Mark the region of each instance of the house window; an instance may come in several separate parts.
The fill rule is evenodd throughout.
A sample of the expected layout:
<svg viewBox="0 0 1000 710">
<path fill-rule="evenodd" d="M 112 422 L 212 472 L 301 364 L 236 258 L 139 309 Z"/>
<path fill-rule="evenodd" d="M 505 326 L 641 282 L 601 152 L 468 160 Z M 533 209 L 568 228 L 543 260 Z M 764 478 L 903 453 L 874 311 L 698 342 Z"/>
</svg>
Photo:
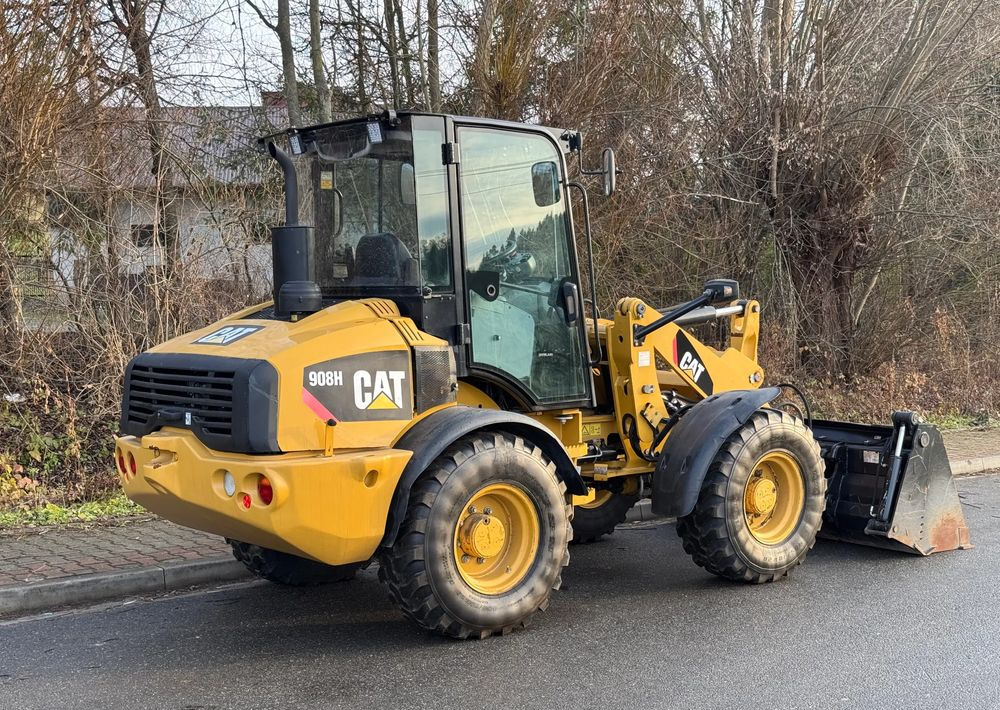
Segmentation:
<svg viewBox="0 0 1000 710">
<path fill-rule="evenodd" d="M 155 245 L 163 246 L 163 242 L 162 233 L 157 231 L 153 224 L 133 224 L 131 227 L 131 234 L 134 245 L 138 247 L 151 247 Z"/>
</svg>

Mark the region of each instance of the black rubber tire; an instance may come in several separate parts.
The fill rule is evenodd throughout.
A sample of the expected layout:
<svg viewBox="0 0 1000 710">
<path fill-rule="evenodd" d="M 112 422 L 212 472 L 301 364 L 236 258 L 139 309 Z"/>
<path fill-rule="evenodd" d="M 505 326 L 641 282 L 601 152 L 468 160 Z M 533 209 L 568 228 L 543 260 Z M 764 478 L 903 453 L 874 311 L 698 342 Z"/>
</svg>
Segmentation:
<svg viewBox="0 0 1000 710">
<path fill-rule="evenodd" d="M 676 527 L 685 550 L 699 566 L 723 578 L 751 583 L 765 583 L 783 577 L 794 567 L 800 564 L 814 544 L 822 521 L 826 492 L 825 469 L 818 444 L 801 419 L 785 412 L 774 410 L 759 410 L 721 446 L 710 465 L 693 512 L 679 519 Z M 757 461 L 765 454 L 778 448 L 793 455 L 803 475 L 805 496 L 802 514 L 797 527 L 783 542 L 772 545 L 762 544 L 751 535 L 743 514 L 743 494 L 746 483 Z"/>
<path fill-rule="evenodd" d="M 574 515 L 572 523 L 574 544 L 594 542 L 604 536 L 613 533 L 617 525 L 625 521 L 629 510 L 633 507 L 638 500 L 638 495 L 612 492 L 611 496 L 601 505 L 595 508 L 587 508 L 580 506 L 574 507 Z"/>
<path fill-rule="evenodd" d="M 562 568 L 569 563 L 568 544 L 572 536 L 572 508 L 565 484 L 557 478 L 555 466 L 538 447 L 517 436 L 496 432 L 481 432 L 461 437 L 428 467 L 411 489 L 409 505 L 394 545 L 380 554 L 379 575 L 390 596 L 406 617 L 424 630 L 455 638 L 485 638 L 528 626 L 535 613 L 546 608 L 552 591 L 560 587 Z M 486 595 L 473 590 L 460 575 L 453 551 L 455 526 L 466 502 L 485 485 L 503 482 L 515 484 L 530 497 L 540 520 L 539 547 L 531 568 L 516 587 L 500 595 Z"/>
<path fill-rule="evenodd" d="M 256 576 L 278 584 L 290 586 L 307 586 L 352 580 L 362 563 L 335 566 L 325 564 L 279 551 L 235 540 L 227 539 L 232 549 L 234 557 L 241 562 Z"/>
</svg>

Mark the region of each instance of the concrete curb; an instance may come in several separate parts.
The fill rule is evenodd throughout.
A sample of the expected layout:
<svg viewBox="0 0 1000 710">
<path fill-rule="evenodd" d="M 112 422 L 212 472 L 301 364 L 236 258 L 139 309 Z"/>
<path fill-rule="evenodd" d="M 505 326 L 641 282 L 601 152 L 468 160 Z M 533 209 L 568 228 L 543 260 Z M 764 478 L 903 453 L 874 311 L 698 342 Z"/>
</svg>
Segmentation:
<svg viewBox="0 0 1000 710">
<path fill-rule="evenodd" d="M 955 459 L 950 461 L 953 475 L 958 476 L 972 475 L 986 472 L 991 470 L 1000 469 L 1000 454 L 987 457 L 967 459 Z"/>
<path fill-rule="evenodd" d="M 626 522 L 642 522 L 662 519 L 662 517 L 654 514 L 651 509 L 651 499 L 642 499 L 633 506 L 628 512 L 626 516 Z"/>
<path fill-rule="evenodd" d="M 251 575 L 241 563 L 229 556 L 191 561 L 173 562 L 146 568 L 75 576 L 0 588 L 0 617 L 50 609 L 63 606 L 98 602 L 140 594 L 156 593 L 198 585 L 242 579 Z"/>
</svg>

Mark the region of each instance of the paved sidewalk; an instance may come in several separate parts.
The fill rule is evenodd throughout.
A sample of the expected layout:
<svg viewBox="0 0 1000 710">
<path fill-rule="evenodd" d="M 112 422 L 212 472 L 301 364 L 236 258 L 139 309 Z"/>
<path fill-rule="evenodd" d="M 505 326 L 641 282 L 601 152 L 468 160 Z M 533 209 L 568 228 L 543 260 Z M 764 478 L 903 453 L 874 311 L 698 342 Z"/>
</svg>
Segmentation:
<svg viewBox="0 0 1000 710">
<path fill-rule="evenodd" d="M 988 429 L 986 430 L 965 430 L 944 432 L 943 436 L 954 475 L 963 475 L 981 472 L 985 470 L 1000 469 L 1000 429 Z"/>
<path fill-rule="evenodd" d="M 152 516 L 107 523 L 81 524 L 0 532 L 0 616 L 100 599 L 115 598 L 237 578 L 246 573 L 232 557 L 228 545 L 219 537 L 187 529 Z M 946 432 L 944 436 L 953 470 L 958 475 L 972 474 L 1000 468 L 1000 429 Z M 635 523 L 654 519 L 646 500 L 630 510 L 628 521 Z"/>
<path fill-rule="evenodd" d="M 149 567 L 168 562 L 218 558 L 230 555 L 229 547 L 222 538 L 191 530 L 154 517 L 148 517 L 111 524 L 80 524 L 0 532 L 0 587 L 51 580 L 64 577 Z"/>
</svg>

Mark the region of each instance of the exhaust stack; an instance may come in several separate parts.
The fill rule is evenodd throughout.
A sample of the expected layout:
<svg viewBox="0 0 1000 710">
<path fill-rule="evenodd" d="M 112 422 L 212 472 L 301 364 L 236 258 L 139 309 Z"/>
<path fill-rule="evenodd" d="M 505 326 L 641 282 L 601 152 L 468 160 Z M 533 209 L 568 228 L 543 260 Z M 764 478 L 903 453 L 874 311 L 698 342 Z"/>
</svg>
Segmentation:
<svg viewBox="0 0 1000 710">
<path fill-rule="evenodd" d="M 321 292 L 315 280 L 314 250 L 315 240 L 313 227 L 299 224 L 297 175 L 291 158 L 272 141 L 267 141 L 268 154 L 277 161 L 281 167 L 284 179 L 285 225 L 271 228 L 273 272 L 273 293 L 275 312 L 279 317 L 288 317 L 292 320 L 322 310 Z"/>
</svg>

